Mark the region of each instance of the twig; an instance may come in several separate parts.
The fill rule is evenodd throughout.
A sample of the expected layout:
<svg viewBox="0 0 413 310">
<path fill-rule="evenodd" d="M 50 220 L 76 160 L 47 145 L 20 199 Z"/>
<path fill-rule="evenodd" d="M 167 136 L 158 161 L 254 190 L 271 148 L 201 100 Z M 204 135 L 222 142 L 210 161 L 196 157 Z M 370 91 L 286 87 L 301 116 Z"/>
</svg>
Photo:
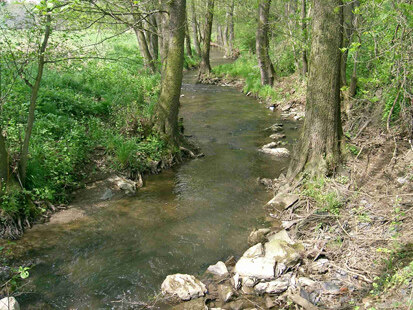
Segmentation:
<svg viewBox="0 0 413 310">
<path fill-rule="evenodd" d="M 373 284 L 373 281 L 369 279 L 365 276 L 356 272 L 343 268 L 334 264 L 330 262 L 330 265 L 334 267 L 342 270 L 354 275 L 356 275 L 360 277 L 366 282 L 371 284 L 372 282 Z"/>
</svg>

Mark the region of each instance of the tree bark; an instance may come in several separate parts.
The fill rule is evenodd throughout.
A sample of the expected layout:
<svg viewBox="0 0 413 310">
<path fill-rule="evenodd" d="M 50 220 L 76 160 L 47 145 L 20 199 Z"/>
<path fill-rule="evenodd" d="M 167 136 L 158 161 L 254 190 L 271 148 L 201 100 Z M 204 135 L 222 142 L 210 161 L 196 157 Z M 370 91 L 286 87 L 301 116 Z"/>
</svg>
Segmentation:
<svg viewBox="0 0 413 310">
<path fill-rule="evenodd" d="M 269 13 L 271 4 L 271 0 L 259 0 L 258 15 L 258 23 L 256 39 L 256 46 L 258 61 L 261 77 L 261 85 L 273 85 L 275 76 L 275 71 L 269 56 L 269 40 L 268 35 L 269 23 Z"/>
<path fill-rule="evenodd" d="M 213 20 L 214 12 L 214 0 L 208 0 L 207 5 L 207 9 L 205 26 L 204 31 L 203 41 L 201 53 L 201 61 L 199 71 L 199 79 L 203 75 L 211 73 L 210 56 L 210 48 L 212 29 Z"/>
<path fill-rule="evenodd" d="M 173 145 L 177 147 L 180 143 L 180 137 L 178 122 L 179 102 L 181 91 L 183 73 L 184 51 L 185 28 L 186 14 L 186 0 L 169 0 L 167 6 L 169 13 L 169 36 L 168 51 L 162 76 L 161 91 L 159 101 L 155 109 L 154 119 L 155 129 Z"/>
<path fill-rule="evenodd" d="M 227 29 L 225 33 L 226 38 L 226 52 L 225 56 L 228 58 L 233 58 L 234 42 L 234 16 L 235 2 L 236 1 L 232 0 L 227 12 Z"/>
<path fill-rule="evenodd" d="M 201 50 L 200 43 L 198 37 L 198 28 L 196 15 L 195 4 L 195 0 L 192 0 L 191 6 L 192 24 L 193 39 L 194 43 L 195 51 L 197 54 L 197 55 L 201 55 Z"/>
<path fill-rule="evenodd" d="M 305 77 L 307 75 L 308 69 L 307 48 L 307 42 L 308 38 L 307 29 L 307 24 L 306 20 L 307 16 L 307 4 L 306 0 L 302 0 L 301 20 L 302 24 L 302 36 L 303 40 L 302 61 L 302 75 Z"/>
<path fill-rule="evenodd" d="M 49 11 L 46 17 L 46 21 L 45 30 L 42 43 L 39 50 L 38 59 L 38 64 L 37 73 L 34 84 L 31 87 L 31 93 L 27 125 L 22 150 L 19 166 L 21 180 L 24 186 L 25 184 L 27 175 L 27 168 L 29 149 L 29 145 L 35 118 L 35 113 L 36 103 L 40 86 L 42 79 L 45 62 L 45 54 L 48 42 L 51 32 L 51 16 Z"/>
<path fill-rule="evenodd" d="M 314 0 L 312 31 L 312 46 L 310 56 L 310 66 L 307 90 L 307 99 L 304 125 L 302 129 L 300 139 L 289 167 L 288 176 L 291 179 L 295 178 L 300 172 L 305 171 L 314 176 L 329 174 L 334 172 L 340 162 L 341 154 L 341 145 L 342 131 L 340 109 L 340 69 L 341 53 L 340 48 L 342 41 L 342 0 Z"/>
<path fill-rule="evenodd" d="M 348 49 L 350 45 L 351 41 L 352 33 L 353 26 L 352 26 L 354 18 L 353 10 L 354 8 L 353 3 L 345 3 L 343 9 L 343 39 L 342 48 L 345 48 L 344 52 L 342 52 L 341 69 L 341 85 L 343 86 L 347 85 L 347 80 L 346 73 L 347 67 Z"/>
<path fill-rule="evenodd" d="M 150 69 L 152 72 L 156 72 L 156 69 L 151 53 L 150 53 L 146 38 L 142 29 L 142 25 L 138 24 L 135 28 L 134 26 L 134 31 L 137 37 L 141 53 L 142 58 L 144 59 L 144 63 L 146 67 Z"/>
<path fill-rule="evenodd" d="M 154 14 L 149 17 L 150 24 L 149 26 L 151 31 L 150 36 L 150 49 L 152 57 L 153 62 L 156 63 L 158 62 L 159 54 L 158 29 L 157 20 Z"/>
<path fill-rule="evenodd" d="M 357 13 L 354 17 L 353 22 L 353 34 L 357 36 L 359 45 L 356 49 L 353 59 L 354 61 L 352 74 L 349 89 L 349 96 L 353 98 L 356 94 L 357 90 L 357 84 L 358 80 L 357 75 L 357 70 L 358 62 L 359 50 L 361 43 L 361 36 L 358 31 L 359 21 L 360 16 Z M 356 7 L 359 6 L 359 1 L 356 0 L 355 4 L 354 4 Z"/>
<path fill-rule="evenodd" d="M 188 23 L 186 19 L 185 28 L 185 39 L 187 55 L 191 57 L 192 57 L 192 52 L 191 41 L 190 37 Z"/>
</svg>

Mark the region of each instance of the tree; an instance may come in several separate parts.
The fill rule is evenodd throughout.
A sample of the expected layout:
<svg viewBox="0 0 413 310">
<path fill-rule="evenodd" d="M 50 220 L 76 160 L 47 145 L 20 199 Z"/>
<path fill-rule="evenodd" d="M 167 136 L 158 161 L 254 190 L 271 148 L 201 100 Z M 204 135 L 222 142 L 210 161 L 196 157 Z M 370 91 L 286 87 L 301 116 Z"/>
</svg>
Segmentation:
<svg viewBox="0 0 413 310">
<path fill-rule="evenodd" d="M 199 71 L 199 79 L 200 77 L 211 72 L 210 57 L 210 46 L 211 40 L 212 28 L 214 13 L 214 0 L 208 0 L 207 5 L 206 20 L 205 20 L 203 40 L 202 44 L 201 55 L 201 61 Z"/>
<path fill-rule="evenodd" d="M 198 35 L 198 25 L 196 13 L 195 4 L 195 0 L 192 0 L 191 3 L 191 9 L 192 25 L 193 39 L 196 53 L 198 54 L 196 55 L 201 55 L 201 49 L 199 40 Z"/>
<path fill-rule="evenodd" d="M 168 31 L 169 35 L 168 42 L 168 48 L 163 69 L 161 89 L 160 97 L 158 103 L 155 108 L 154 122 L 156 130 L 174 146 L 179 146 L 181 143 L 181 136 L 179 130 L 178 122 L 179 102 L 181 91 L 183 72 L 184 50 L 186 12 L 186 0 L 169 0 L 167 6 L 169 13 L 169 20 Z"/>
<path fill-rule="evenodd" d="M 233 57 L 234 49 L 234 18 L 235 0 L 231 0 L 231 1 L 227 9 L 226 16 L 227 23 L 226 25 L 226 29 L 224 34 L 226 39 L 225 40 L 226 44 L 225 45 L 226 50 L 225 52 L 225 56 L 231 58 Z"/>
<path fill-rule="evenodd" d="M 340 110 L 340 67 L 341 53 L 340 48 L 342 41 L 342 2 L 338 0 L 315 0 L 313 10 L 312 37 L 312 43 L 310 57 L 310 66 L 307 90 L 307 99 L 304 124 L 301 133 L 300 140 L 290 165 L 288 175 L 292 179 L 300 172 L 306 171 L 313 175 L 319 175 L 333 172 L 337 167 L 340 161 L 341 154 L 340 150 L 342 133 Z"/>
<path fill-rule="evenodd" d="M 308 35 L 307 32 L 307 20 L 306 22 L 307 16 L 307 0 L 302 0 L 301 20 L 302 34 L 303 43 L 302 56 L 302 72 L 303 76 L 306 76 L 308 71 L 307 46 L 306 48 Z"/>
<path fill-rule="evenodd" d="M 258 22 L 256 40 L 256 48 L 261 77 L 261 85 L 273 85 L 274 80 L 275 76 L 275 71 L 269 56 L 269 40 L 268 36 L 269 20 L 269 13 L 271 4 L 271 0 L 259 0 L 258 11 Z"/>
</svg>

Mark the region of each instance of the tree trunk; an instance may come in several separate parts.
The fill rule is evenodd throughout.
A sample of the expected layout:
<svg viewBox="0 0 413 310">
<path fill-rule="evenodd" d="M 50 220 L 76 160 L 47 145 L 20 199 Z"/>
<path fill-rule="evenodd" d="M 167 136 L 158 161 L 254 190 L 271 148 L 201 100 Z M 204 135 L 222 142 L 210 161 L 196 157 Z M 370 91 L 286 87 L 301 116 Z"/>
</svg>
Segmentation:
<svg viewBox="0 0 413 310">
<path fill-rule="evenodd" d="M 134 29 L 135 33 L 137 37 L 141 53 L 141 55 L 144 60 L 145 67 L 149 68 L 152 72 L 156 72 L 156 69 L 151 53 L 150 53 L 146 38 L 142 29 L 142 25 L 138 24 Z"/>
<path fill-rule="evenodd" d="M 159 55 L 159 51 L 158 32 L 158 28 L 156 16 L 152 14 L 149 18 L 150 24 L 150 32 L 151 30 L 150 37 L 150 49 L 152 57 L 154 64 L 158 62 Z"/>
<path fill-rule="evenodd" d="M 201 60 L 199 72 L 199 79 L 203 75 L 211 73 L 210 56 L 210 48 L 212 29 L 213 20 L 214 12 L 214 0 L 208 0 L 207 5 L 207 12 L 203 38 L 203 41 L 201 53 Z"/>
<path fill-rule="evenodd" d="M 232 58 L 233 57 L 234 43 L 234 14 L 235 2 L 236 1 L 232 0 L 227 12 L 227 28 L 225 34 L 226 38 L 226 52 L 225 56 L 228 58 Z"/>
<path fill-rule="evenodd" d="M 36 77 L 35 82 L 31 87 L 31 93 L 29 111 L 27 125 L 25 134 L 25 138 L 23 144 L 21 156 L 19 164 L 20 175 L 23 185 L 25 185 L 26 179 L 27 168 L 29 149 L 29 145 L 35 118 L 35 113 L 36 103 L 40 86 L 42 79 L 45 62 L 45 54 L 47 46 L 51 31 L 51 16 L 49 12 L 46 18 L 46 22 L 45 31 L 42 44 L 41 44 L 38 56 L 38 64 L 37 73 Z"/>
<path fill-rule="evenodd" d="M 198 28 L 196 15 L 195 6 L 195 0 L 192 0 L 191 6 L 192 24 L 192 28 L 194 45 L 197 55 L 201 55 L 201 51 L 200 44 L 198 37 Z"/>
<path fill-rule="evenodd" d="M 186 20 L 185 27 L 185 39 L 187 55 L 190 57 L 192 57 L 192 52 L 191 41 L 189 31 L 188 23 Z"/>
<path fill-rule="evenodd" d="M 341 85 L 343 86 L 347 85 L 347 81 L 346 74 L 347 67 L 348 49 L 351 43 L 352 31 L 353 26 L 352 25 L 354 17 L 353 10 L 354 9 L 353 4 L 355 3 L 345 3 L 343 9 L 343 20 L 344 18 L 343 25 L 343 39 L 342 48 L 345 48 L 344 52 L 342 52 L 341 69 Z"/>
<path fill-rule="evenodd" d="M 2 129 L 0 126 L 0 192 L 2 191 L 4 186 L 8 183 L 10 175 L 9 166 L 9 155 L 6 148 L 5 139 L 2 133 Z"/>
<path fill-rule="evenodd" d="M 165 63 L 167 58 L 169 39 L 170 34 L 169 33 L 169 15 L 165 13 L 160 13 L 159 16 L 158 26 L 160 29 L 161 38 L 160 43 L 160 50 L 159 48 L 161 58 L 162 68 L 162 73 L 165 66 Z M 160 8 L 163 10 L 167 10 L 168 8 L 167 6 L 169 2 L 166 0 L 159 0 Z"/>
<path fill-rule="evenodd" d="M 169 11 L 169 36 L 168 51 L 163 71 L 160 98 L 155 110 L 154 121 L 156 130 L 163 136 L 173 145 L 178 146 L 180 142 L 180 137 L 178 122 L 179 102 L 181 91 L 183 73 L 184 51 L 185 28 L 186 14 L 186 0 L 169 0 L 167 7 Z"/>
<path fill-rule="evenodd" d="M 360 18 L 358 14 L 357 13 L 354 17 L 353 24 L 353 34 L 357 36 L 359 45 L 356 49 L 353 59 L 354 59 L 354 63 L 353 68 L 350 84 L 349 91 L 349 96 L 353 98 L 356 94 L 357 90 L 357 80 L 358 82 L 357 73 L 357 68 L 358 62 L 359 50 L 361 43 L 361 35 L 360 35 L 358 30 L 359 18 Z M 359 6 L 359 1 L 356 0 L 355 4 L 353 5 L 358 6 Z"/>
<path fill-rule="evenodd" d="M 256 39 L 256 46 L 258 61 L 261 77 L 261 85 L 273 85 L 275 76 L 275 71 L 272 64 L 271 60 L 269 56 L 269 44 L 268 33 L 269 25 L 268 23 L 271 0 L 259 0 L 258 17 L 258 23 Z"/>
<path fill-rule="evenodd" d="M 340 48 L 342 41 L 342 0 L 314 0 L 314 8 L 312 28 L 312 46 L 310 56 L 311 66 L 309 72 L 306 109 L 304 125 L 301 132 L 301 136 L 289 168 L 288 176 L 291 180 L 296 177 L 298 173 L 305 171 L 314 176 L 328 174 L 334 172 L 340 162 L 341 152 L 341 141 L 342 133 L 340 109 L 340 67 L 341 55 Z"/>
<path fill-rule="evenodd" d="M 307 48 L 307 40 L 308 36 L 307 31 L 307 24 L 306 20 L 307 16 L 307 9 L 306 0 L 302 0 L 302 9 L 301 13 L 302 29 L 303 45 L 302 56 L 302 75 L 305 77 L 307 75 L 308 69 Z"/>
</svg>

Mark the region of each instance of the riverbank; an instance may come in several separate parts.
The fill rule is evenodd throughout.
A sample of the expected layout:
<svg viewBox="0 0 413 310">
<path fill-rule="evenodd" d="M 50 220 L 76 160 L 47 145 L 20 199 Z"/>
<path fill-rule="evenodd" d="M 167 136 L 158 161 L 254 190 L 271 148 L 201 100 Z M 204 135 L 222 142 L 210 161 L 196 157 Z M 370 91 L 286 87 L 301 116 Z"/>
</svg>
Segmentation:
<svg viewBox="0 0 413 310">
<path fill-rule="evenodd" d="M 380 121 L 368 120 L 367 125 L 363 125 L 363 114 L 355 108 L 351 113 L 353 118 L 345 122 L 346 139 L 345 164 L 334 178 L 303 179 L 291 189 L 282 174 L 276 179 L 259 179 L 276 196 L 264 206 L 268 216 L 266 225 L 255 228 L 247 242 L 252 247 L 239 258 L 230 257 L 225 261 L 211 267 L 199 278 L 196 290 L 186 294 L 185 285 L 178 284 L 196 280 L 167 278 L 162 287 L 163 294 L 176 301 L 178 295 L 194 297 L 191 301 L 177 305 L 174 309 L 288 309 L 294 305 L 306 309 L 408 309 L 412 308 L 413 276 L 413 219 L 411 215 L 413 203 L 413 175 L 412 171 L 413 147 L 401 132 L 386 134 Z M 226 86 L 233 86 L 245 93 L 245 79 L 212 76 L 205 79 L 205 83 Z M 291 103 L 277 105 L 281 110 Z"/>
</svg>

